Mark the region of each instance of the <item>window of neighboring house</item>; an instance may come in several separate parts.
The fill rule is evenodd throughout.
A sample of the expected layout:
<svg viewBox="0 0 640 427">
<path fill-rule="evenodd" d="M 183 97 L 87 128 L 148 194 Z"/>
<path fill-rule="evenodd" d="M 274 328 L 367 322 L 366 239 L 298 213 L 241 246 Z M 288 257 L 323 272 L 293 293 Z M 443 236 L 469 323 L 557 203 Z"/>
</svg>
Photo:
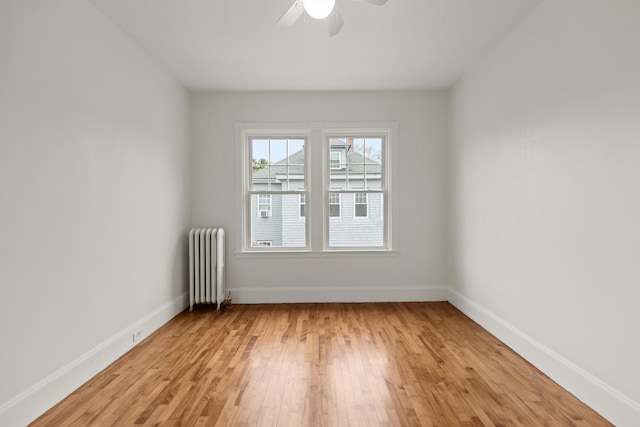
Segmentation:
<svg viewBox="0 0 640 427">
<path fill-rule="evenodd" d="M 259 248 L 267 246 L 271 248 L 303 248 L 307 246 L 306 218 L 306 162 L 305 137 L 250 136 L 246 140 L 245 152 L 246 194 L 249 205 L 244 208 L 247 212 L 256 212 L 257 214 L 248 216 L 246 226 L 248 233 L 244 233 L 245 248 Z M 300 221 L 301 216 L 306 221 Z"/>
<path fill-rule="evenodd" d="M 243 190 L 240 207 L 243 219 L 242 228 L 238 234 L 242 252 L 279 251 L 295 251 L 308 252 L 376 250 L 388 251 L 393 249 L 390 194 L 391 162 L 391 139 L 395 132 L 395 125 L 381 124 L 368 124 L 363 128 L 346 130 L 348 126 L 337 126 L 334 131 L 320 122 L 315 122 L 300 130 L 285 128 L 274 130 L 279 124 L 258 124 L 253 128 L 236 127 L 242 143 L 238 145 L 237 156 L 243 160 L 241 185 Z M 307 172 L 312 168 L 314 172 L 310 179 Z"/>
<path fill-rule="evenodd" d="M 270 194 L 258 194 L 258 216 L 264 218 L 271 217 L 271 208 L 272 204 L 271 203 L 272 199 Z"/>
<path fill-rule="evenodd" d="M 341 208 L 341 197 L 340 193 L 330 193 L 329 196 L 329 216 L 332 217 L 340 217 L 341 213 L 340 214 Z"/>
<path fill-rule="evenodd" d="M 368 217 L 368 193 L 355 193 L 354 198 L 354 217 Z"/>
<path fill-rule="evenodd" d="M 341 152 L 337 150 L 332 150 L 330 153 L 330 169 L 340 169 L 341 167 Z"/>
</svg>

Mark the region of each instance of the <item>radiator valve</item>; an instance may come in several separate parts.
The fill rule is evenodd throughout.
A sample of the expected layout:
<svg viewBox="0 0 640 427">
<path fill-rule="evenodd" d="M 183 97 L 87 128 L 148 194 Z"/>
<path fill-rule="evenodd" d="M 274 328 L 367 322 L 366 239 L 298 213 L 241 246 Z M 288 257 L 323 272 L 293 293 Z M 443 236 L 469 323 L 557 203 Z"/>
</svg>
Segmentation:
<svg viewBox="0 0 640 427">
<path fill-rule="evenodd" d="M 231 308 L 232 304 L 232 302 L 231 291 L 227 291 L 227 294 L 225 298 L 222 303 L 222 306 L 226 309 L 227 309 Z"/>
</svg>

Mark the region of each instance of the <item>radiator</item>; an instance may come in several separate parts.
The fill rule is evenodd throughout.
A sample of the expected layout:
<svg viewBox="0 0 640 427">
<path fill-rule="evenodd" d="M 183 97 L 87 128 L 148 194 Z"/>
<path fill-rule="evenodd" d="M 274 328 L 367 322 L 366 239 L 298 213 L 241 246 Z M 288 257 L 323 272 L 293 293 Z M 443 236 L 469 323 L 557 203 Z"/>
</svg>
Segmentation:
<svg viewBox="0 0 640 427">
<path fill-rule="evenodd" d="M 189 234 L 189 280 L 190 312 L 195 304 L 217 304 L 218 311 L 225 298 L 226 289 L 225 278 L 225 231 L 221 228 L 197 228 L 191 230 Z"/>
</svg>

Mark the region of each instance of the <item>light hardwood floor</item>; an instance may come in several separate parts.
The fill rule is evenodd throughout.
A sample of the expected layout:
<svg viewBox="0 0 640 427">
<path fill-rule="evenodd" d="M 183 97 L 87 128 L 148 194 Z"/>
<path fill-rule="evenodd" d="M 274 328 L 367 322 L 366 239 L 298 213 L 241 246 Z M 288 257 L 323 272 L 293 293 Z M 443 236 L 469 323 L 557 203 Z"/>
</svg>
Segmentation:
<svg viewBox="0 0 640 427">
<path fill-rule="evenodd" d="M 222 314 L 206 308 L 182 313 L 34 422 L 33 426 L 219 425 L 312 426 L 525 426 L 597 426 L 610 424 L 448 303 L 368 303 L 351 304 L 236 305 Z"/>
</svg>

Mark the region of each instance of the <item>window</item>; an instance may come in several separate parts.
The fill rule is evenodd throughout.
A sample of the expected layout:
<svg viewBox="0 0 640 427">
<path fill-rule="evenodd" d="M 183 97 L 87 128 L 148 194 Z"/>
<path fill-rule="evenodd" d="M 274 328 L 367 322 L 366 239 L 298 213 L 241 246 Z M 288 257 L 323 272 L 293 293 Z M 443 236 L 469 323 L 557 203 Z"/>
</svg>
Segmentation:
<svg viewBox="0 0 640 427">
<path fill-rule="evenodd" d="M 340 193 L 330 193 L 329 196 L 330 200 L 329 201 L 329 216 L 332 217 L 340 217 L 341 197 Z"/>
<path fill-rule="evenodd" d="M 327 153 L 339 152 L 342 159 L 341 169 L 334 169 L 331 163 L 327 173 L 332 197 L 339 196 L 348 201 L 341 206 L 341 215 L 339 219 L 333 217 L 332 205 L 330 200 L 328 224 L 328 249 L 353 248 L 388 248 L 388 226 L 384 214 L 386 197 L 388 192 L 387 173 L 389 166 L 386 162 L 387 156 L 388 134 L 361 134 L 355 132 L 328 136 L 325 141 Z"/>
<path fill-rule="evenodd" d="M 354 200 L 355 198 L 354 207 L 354 217 L 368 217 L 368 193 L 355 193 Z"/>
<path fill-rule="evenodd" d="M 330 168 L 333 169 L 340 169 L 341 167 L 341 152 L 336 150 L 332 150 L 330 153 Z"/>
<path fill-rule="evenodd" d="M 271 216 L 271 194 L 258 194 L 258 216 L 264 218 Z"/>
<path fill-rule="evenodd" d="M 300 194 L 299 197 L 299 215 L 301 218 L 305 217 L 306 203 L 306 195 L 304 194 Z"/>
<path fill-rule="evenodd" d="M 330 128 L 319 122 L 297 129 L 268 124 L 260 124 L 250 129 L 237 127 L 240 143 L 236 152 L 243 163 L 241 184 L 243 193 L 241 200 L 242 229 L 238 236 L 241 252 L 300 252 L 391 250 L 394 246 L 391 237 L 391 216 L 392 208 L 390 187 L 391 157 L 391 139 L 396 129 L 364 124 L 364 128 L 350 129 L 343 127 Z"/>
<path fill-rule="evenodd" d="M 247 194 L 250 212 L 255 212 L 255 215 L 249 215 L 247 227 L 250 231 L 246 237 L 250 248 L 274 247 L 283 248 L 306 248 L 306 189 L 305 169 L 306 158 L 304 137 L 268 137 L 257 136 L 248 138 L 246 147 L 248 155 L 245 159 L 245 169 L 247 173 Z"/>
</svg>

